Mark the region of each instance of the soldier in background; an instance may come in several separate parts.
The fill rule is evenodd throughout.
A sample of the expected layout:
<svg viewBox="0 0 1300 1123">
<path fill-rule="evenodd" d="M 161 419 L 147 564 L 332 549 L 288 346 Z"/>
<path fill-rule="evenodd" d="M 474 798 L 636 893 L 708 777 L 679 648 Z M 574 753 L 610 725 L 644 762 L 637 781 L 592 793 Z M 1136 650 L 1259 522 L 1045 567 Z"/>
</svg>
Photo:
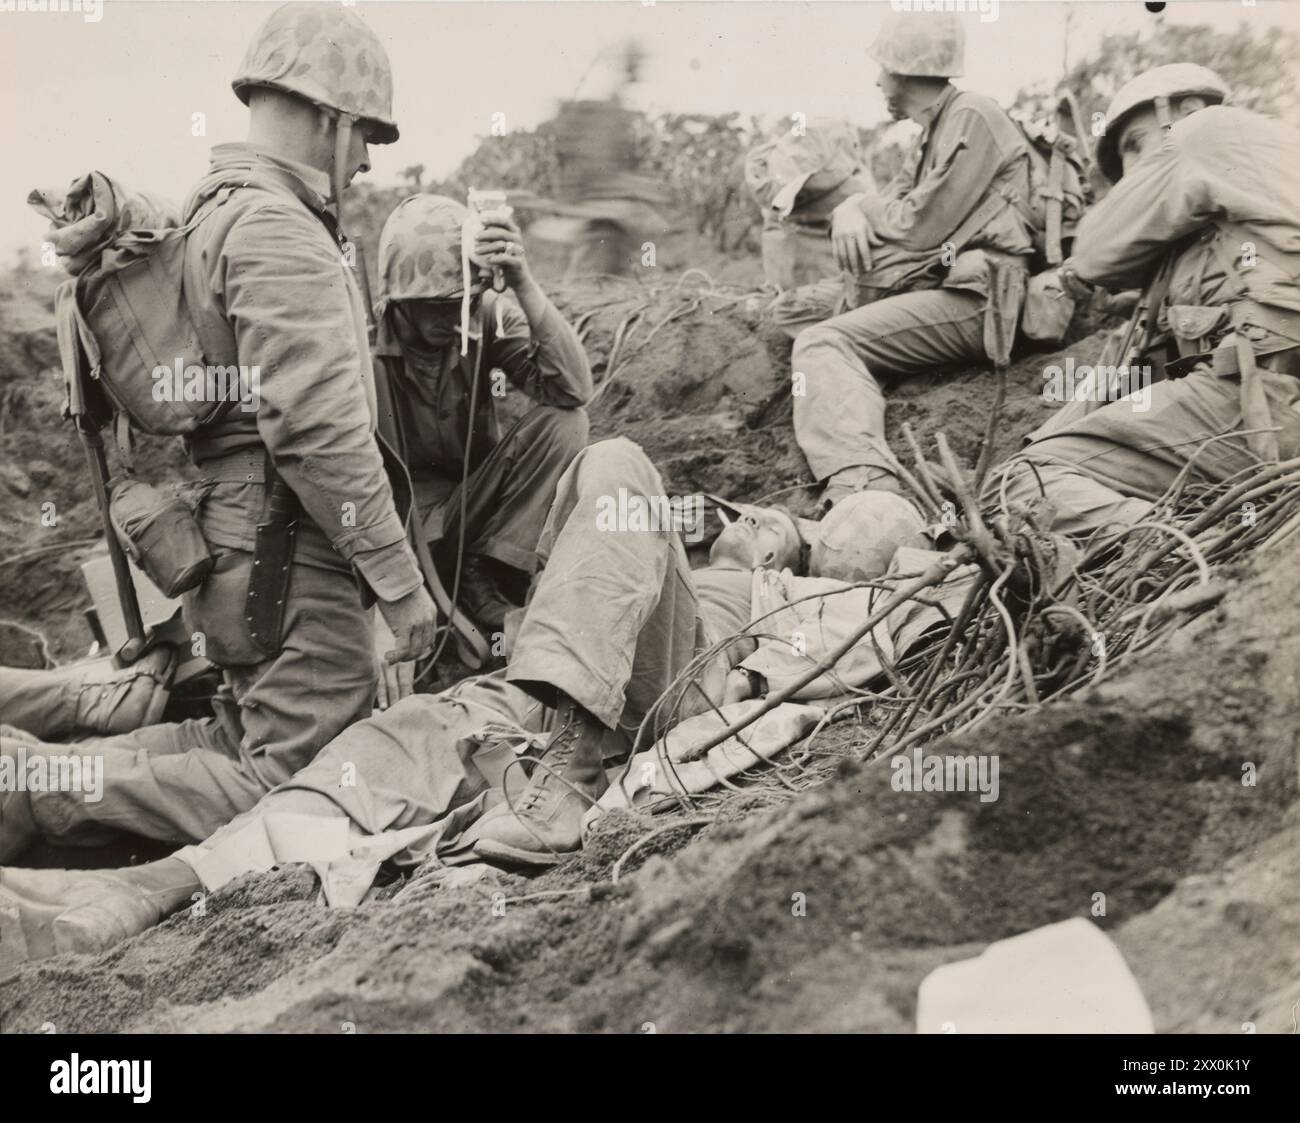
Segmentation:
<svg viewBox="0 0 1300 1123">
<path fill-rule="evenodd" d="M 834 208 L 830 236 L 839 264 L 857 275 L 860 307 L 799 333 L 791 360 L 807 391 L 793 396 L 795 435 L 816 480 L 824 482 L 823 506 L 862 489 L 899 490 L 884 432 L 885 398 L 876 374 L 911 374 L 976 361 L 991 353 L 985 339 L 1011 339 L 1019 318 L 1034 241 L 1032 224 L 1021 208 L 1030 199 L 1029 154 L 1022 132 L 992 98 L 954 88 L 949 80 L 963 71 L 964 33 L 958 18 L 945 13 L 892 13 L 870 53 L 883 69 L 878 81 L 894 118 L 915 120 L 924 129 L 904 168 L 881 194 L 857 194 Z"/>
<path fill-rule="evenodd" d="M 856 127 L 845 121 L 824 119 L 811 121 L 799 132 L 783 126 L 780 135 L 755 146 L 745 157 L 745 180 L 763 218 L 762 257 L 766 284 L 779 294 L 767 309 L 775 324 L 792 337 L 811 324 L 820 322 L 850 309 L 849 278 L 835 257 L 830 238 L 832 211 L 849 197 L 876 189 L 867 167 Z"/>
</svg>

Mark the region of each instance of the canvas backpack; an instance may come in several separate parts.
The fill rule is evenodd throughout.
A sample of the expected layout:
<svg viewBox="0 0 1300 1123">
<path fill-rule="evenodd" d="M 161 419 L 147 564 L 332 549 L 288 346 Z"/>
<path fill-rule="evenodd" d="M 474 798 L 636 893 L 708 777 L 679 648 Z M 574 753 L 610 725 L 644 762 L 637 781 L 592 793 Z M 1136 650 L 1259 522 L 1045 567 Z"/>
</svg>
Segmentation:
<svg viewBox="0 0 1300 1123">
<path fill-rule="evenodd" d="M 69 379 L 85 374 L 86 406 L 97 424 L 106 424 L 114 414 L 124 415 L 137 430 L 158 435 L 187 435 L 219 419 L 240 403 L 234 334 L 223 317 L 199 310 L 186 299 L 184 274 L 187 237 L 233 195 L 236 186 L 223 186 L 202 202 L 188 224 L 160 229 L 132 229 L 118 235 L 99 258 L 61 286 L 56 297 L 56 319 L 65 372 Z"/>
<path fill-rule="evenodd" d="M 1009 115 L 1023 136 L 1029 153 L 1030 198 L 1021 210 L 1033 228 L 1036 254 L 1047 267 L 1054 267 L 1064 261 L 1063 240 L 1072 238 L 1090 200 L 1090 190 L 1079 141 L 1050 122 L 1036 121 L 1013 112 Z"/>
</svg>

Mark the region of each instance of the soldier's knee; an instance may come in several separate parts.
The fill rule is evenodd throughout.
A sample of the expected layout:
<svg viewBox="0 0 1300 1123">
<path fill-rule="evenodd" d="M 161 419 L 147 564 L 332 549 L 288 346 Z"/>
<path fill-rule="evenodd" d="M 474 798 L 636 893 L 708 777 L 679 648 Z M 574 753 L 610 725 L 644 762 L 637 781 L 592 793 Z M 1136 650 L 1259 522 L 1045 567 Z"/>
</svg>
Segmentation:
<svg viewBox="0 0 1300 1123">
<path fill-rule="evenodd" d="M 840 334 L 830 323 L 824 322 L 808 326 L 800 331 L 795 338 L 792 350 L 792 359 L 797 363 L 800 358 L 808 353 L 827 346 L 838 346 Z"/>
<path fill-rule="evenodd" d="M 580 454 L 584 487 L 605 491 L 619 486 L 655 490 L 659 487 L 657 470 L 638 444 L 624 437 L 614 437 L 586 446 Z"/>
<path fill-rule="evenodd" d="M 584 408 L 563 408 L 554 406 L 538 405 L 530 412 L 523 426 L 536 433 L 544 433 L 547 440 L 557 447 L 569 452 L 570 458 L 587 445 L 590 426 L 588 414 Z"/>
</svg>

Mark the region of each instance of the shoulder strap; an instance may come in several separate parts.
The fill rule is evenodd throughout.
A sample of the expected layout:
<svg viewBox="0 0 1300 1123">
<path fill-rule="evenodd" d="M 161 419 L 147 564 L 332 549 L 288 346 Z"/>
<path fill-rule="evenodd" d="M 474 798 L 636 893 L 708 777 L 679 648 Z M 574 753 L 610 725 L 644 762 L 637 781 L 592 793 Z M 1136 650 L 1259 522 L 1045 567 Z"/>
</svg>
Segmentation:
<svg viewBox="0 0 1300 1123">
<path fill-rule="evenodd" d="M 994 189 L 974 211 L 962 222 L 954 233 L 947 240 L 953 242 L 957 248 L 957 252 L 961 252 L 969 241 L 975 237 L 990 221 L 1006 207 L 1013 205 L 1013 199 L 999 189 Z"/>
</svg>

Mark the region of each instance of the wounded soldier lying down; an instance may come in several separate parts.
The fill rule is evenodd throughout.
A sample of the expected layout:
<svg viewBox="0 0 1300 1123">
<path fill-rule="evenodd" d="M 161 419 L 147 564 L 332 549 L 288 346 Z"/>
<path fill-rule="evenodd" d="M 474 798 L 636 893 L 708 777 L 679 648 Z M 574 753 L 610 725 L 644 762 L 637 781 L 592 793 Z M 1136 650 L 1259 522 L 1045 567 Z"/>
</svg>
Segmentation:
<svg viewBox="0 0 1300 1123">
<path fill-rule="evenodd" d="M 433 855 L 448 863 L 479 859 L 515 865 L 545 866 L 580 848 L 582 816 L 607 788 L 606 764 L 625 760 L 640 722 L 692 659 L 765 615 L 754 630 L 767 638 L 731 642 L 705 662 L 675 715 L 679 720 L 789 683 L 865 619 L 880 591 L 830 579 L 794 577 L 805 547 L 797 521 L 781 509 L 746 507 L 712 545 L 709 567 L 691 571 L 682 541 L 673 530 L 612 529 L 606 516 L 610 496 L 663 497 L 663 483 L 638 446 L 618 438 L 585 448 L 562 477 L 538 547 L 546 563 L 519 626 L 505 670 L 467 680 L 438 695 L 414 695 L 342 732 L 297 774 L 203 842 L 160 861 L 114 871 L 0 869 L 0 922 L 8 931 L 2 961 L 102 949 L 159 921 L 203 889 L 214 890 L 240 874 L 307 857 L 315 839 L 330 838 L 337 854 L 346 855 L 381 833 L 393 844 L 383 856 L 413 863 Z M 834 695 L 880 674 L 880 650 L 904 651 L 941 613 L 910 603 L 836 665 L 834 677 L 813 680 L 799 697 Z M 24 829 L 31 837 L 43 829 L 46 804 L 71 793 L 3 793 L 0 831 L 12 856 Z M 872 524 L 905 543 L 922 544 L 920 517 L 908 510 Z M 858 533 L 838 543 L 822 539 L 819 549 L 852 579 Z M 519 763 L 525 749 L 537 758 L 526 778 Z M 820 591 L 835 594 L 828 600 L 801 598 Z M 894 552 L 876 549 L 876 561 Z"/>
</svg>

